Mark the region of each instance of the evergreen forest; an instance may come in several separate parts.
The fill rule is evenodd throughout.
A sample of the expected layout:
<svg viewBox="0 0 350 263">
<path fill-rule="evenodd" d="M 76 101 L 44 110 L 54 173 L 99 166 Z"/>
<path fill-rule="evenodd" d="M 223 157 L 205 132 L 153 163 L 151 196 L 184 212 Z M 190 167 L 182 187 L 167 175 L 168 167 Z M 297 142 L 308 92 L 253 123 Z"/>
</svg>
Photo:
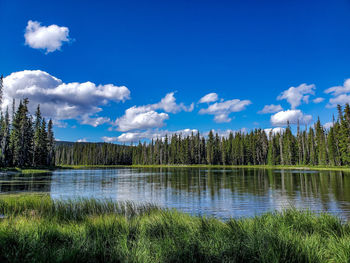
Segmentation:
<svg viewBox="0 0 350 263">
<path fill-rule="evenodd" d="M 336 120 L 333 116 L 333 126 L 326 130 L 319 120 L 312 126 L 301 129 L 298 124 L 297 131 L 294 135 L 289 124 L 286 129 L 278 133 L 271 132 L 267 134 L 263 129 L 255 129 L 248 133 L 242 132 L 231 133 L 228 137 L 222 137 L 210 131 L 208 136 L 202 136 L 198 133 L 187 136 L 176 134 L 153 140 L 149 142 L 140 142 L 134 146 L 125 146 L 107 143 L 85 143 L 61 144 L 56 147 L 56 165 L 162 165 L 190 165 L 194 164 L 211 165 L 314 165 L 345 166 L 350 165 L 350 107 L 348 103 L 344 108 L 338 105 L 338 116 Z"/>
</svg>

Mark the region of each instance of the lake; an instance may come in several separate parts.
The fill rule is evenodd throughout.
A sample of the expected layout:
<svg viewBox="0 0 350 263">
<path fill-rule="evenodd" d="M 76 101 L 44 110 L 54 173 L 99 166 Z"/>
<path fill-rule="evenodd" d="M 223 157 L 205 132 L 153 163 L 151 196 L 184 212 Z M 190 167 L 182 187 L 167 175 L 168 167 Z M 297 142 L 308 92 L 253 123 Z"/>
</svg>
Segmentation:
<svg viewBox="0 0 350 263">
<path fill-rule="evenodd" d="M 231 217 L 254 216 L 268 211 L 279 210 L 293 206 L 300 209 L 310 209 L 316 212 L 326 211 L 346 219 L 350 219 L 350 173 L 337 171 L 288 170 L 241 168 L 232 169 L 180 168 L 119 168 L 115 169 L 63 170 L 57 170 L 51 173 L 23 175 L 17 174 L 0 174 L 0 194 L 21 193 L 49 193 L 53 199 L 95 198 L 102 199 L 106 198 L 118 201 L 133 201 L 137 203 L 147 202 L 156 204 L 162 207 L 173 208 L 195 215 L 205 215 L 225 219 Z"/>
</svg>

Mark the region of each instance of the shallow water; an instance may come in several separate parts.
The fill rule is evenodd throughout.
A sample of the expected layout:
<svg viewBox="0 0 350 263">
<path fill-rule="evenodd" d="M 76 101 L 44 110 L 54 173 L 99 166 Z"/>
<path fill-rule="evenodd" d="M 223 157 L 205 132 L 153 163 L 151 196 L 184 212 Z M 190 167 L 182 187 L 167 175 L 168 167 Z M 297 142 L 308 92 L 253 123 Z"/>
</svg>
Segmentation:
<svg viewBox="0 0 350 263">
<path fill-rule="evenodd" d="M 302 209 L 306 208 L 318 212 L 326 211 L 350 220 L 350 173 L 335 171 L 314 171 L 270 169 L 236 168 L 232 169 L 174 168 L 120 168 L 116 169 L 66 170 L 58 170 L 51 173 L 22 175 L 14 174 L 0 174 L 0 193 L 5 194 L 23 192 L 41 192 L 48 193 L 55 199 L 61 198 L 68 199 L 83 197 L 106 198 L 118 201 L 150 202 L 168 208 L 175 208 L 188 213 L 218 217 L 224 219 L 231 217 L 254 216 L 268 211 L 279 210 L 293 206 Z"/>
</svg>

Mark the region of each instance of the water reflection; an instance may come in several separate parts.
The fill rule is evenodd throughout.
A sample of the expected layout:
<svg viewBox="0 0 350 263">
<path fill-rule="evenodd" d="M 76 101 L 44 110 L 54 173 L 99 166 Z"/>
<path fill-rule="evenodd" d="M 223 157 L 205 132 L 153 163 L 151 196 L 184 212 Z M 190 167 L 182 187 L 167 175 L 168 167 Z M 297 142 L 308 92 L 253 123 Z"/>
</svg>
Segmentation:
<svg viewBox="0 0 350 263">
<path fill-rule="evenodd" d="M 7 173 L 0 173 L 0 193 L 4 194 L 9 193 L 32 192 L 50 192 L 51 188 L 51 173 L 40 174 L 25 174 L 11 173 L 5 174 Z"/>
<path fill-rule="evenodd" d="M 0 176 L 0 192 L 16 192 L 23 191 L 50 192 L 53 198 L 70 198 L 83 197 L 108 198 L 121 201 L 126 200 L 137 202 L 151 202 L 165 207 L 176 208 L 189 213 L 213 216 L 222 218 L 246 216 L 251 216 L 276 209 L 280 209 L 292 206 L 299 208 L 308 208 L 318 212 L 327 211 L 350 219 L 350 174 L 337 171 L 319 171 L 256 169 L 212 169 L 190 168 L 122 168 L 120 169 L 90 170 L 62 170 L 56 171 L 51 174 L 26 176 L 12 175 Z"/>
</svg>

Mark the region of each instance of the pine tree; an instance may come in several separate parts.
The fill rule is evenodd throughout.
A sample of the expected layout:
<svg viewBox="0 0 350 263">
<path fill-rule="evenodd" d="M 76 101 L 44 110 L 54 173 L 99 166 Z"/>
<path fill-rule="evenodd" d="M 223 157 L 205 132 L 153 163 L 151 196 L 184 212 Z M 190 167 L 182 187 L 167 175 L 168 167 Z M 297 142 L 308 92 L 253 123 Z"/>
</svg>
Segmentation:
<svg viewBox="0 0 350 263">
<path fill-rule="evenodd" d="M 31 117 L 28 114 L 28 99 L 24 99 L 24 100 L 20 102 L 17 112 L 15 114 L 13 122 L 13 127 L 11 133 L 11 142 L 13 149 L 13 164 L 19 167 L 32 166 L 32 140 L 33 136 L 32 123 Z"/>
<path fill-rule="evenodd" d="M 10 153 L 10 122 L 8 108 L 7 109 L 3 120 L 1 123 L 1 129 L 2 133 L 1 140 L 1 155 L 2 159 L 1 161 L 2 165 L 6 167 L 11 165 L 11 157 L 12 157 Z"/>
<path fill-rule="evenodd" d="M 207 163 L 211 165 L 214 164 L 214 136 L 212 131 L 210 131 L 208 135 L 207 145 L 206 149 Z"/>
<path fill-rule="evenodd" d="M 46 162 L 48 166 L 54 166 L 55 164 L 55 144 L 53 128 L 53 123 L 51 119 L 50 119 L 48 124 L 47 135 L 47 162 Z"/>
<path fill-rule="evenodd" d="M 316 148 L 317 160 L 319 165 L 326 165 L 327 161 L 326 142 L 325 137 L 324 130 L 318 117 L 318 120 L 315 125 L 316 137 Z"/>
<path fill-rule="evenodd" d="M 40 109 L 40 105 L 38 105 L 35 114 L 34 134 L 34 138 L 33 145 L 34 146 L 33 153 L 33 162 L 34 166 L 37 166 L 42 165 L 42 150 L 43 152 L 42 145 L 42 133 L 41 135 L 42 129 L 42 123 L 43 119 L 42 118 Z"/>
<path fill-rule="evenodd" d="M 310 127 L 309 132 L 308 139 L 309 157 L 309 165 L 317 165 L 317 158 L 315 146 L 315 140 L 314 131 L 312 127 Z"/>
</svg>

